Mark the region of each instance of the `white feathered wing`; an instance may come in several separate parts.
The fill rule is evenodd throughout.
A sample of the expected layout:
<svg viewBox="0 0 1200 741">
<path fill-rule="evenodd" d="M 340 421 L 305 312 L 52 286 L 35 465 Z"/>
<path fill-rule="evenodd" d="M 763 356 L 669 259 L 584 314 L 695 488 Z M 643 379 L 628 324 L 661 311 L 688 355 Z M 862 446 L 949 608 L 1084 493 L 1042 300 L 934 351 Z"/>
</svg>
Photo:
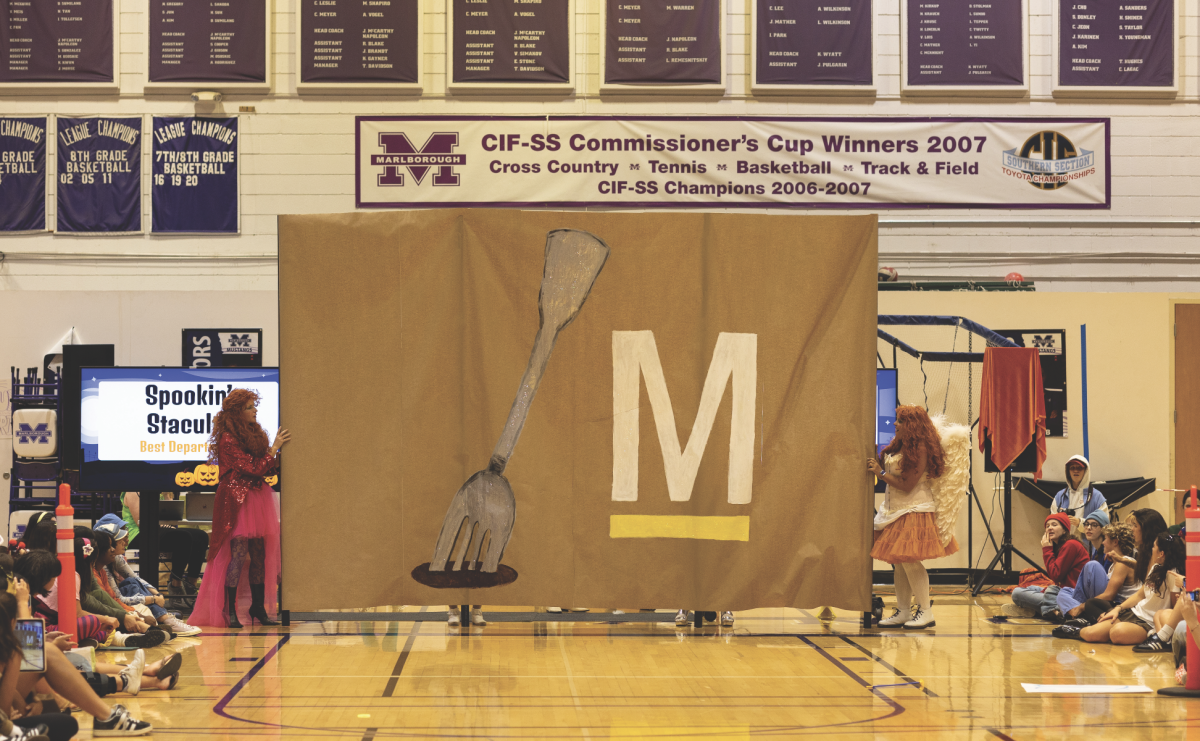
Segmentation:
<svg viewBox="0 0 1200 741">
<path fill-rule="evenodd" d="M 971 435 L 968 426 L 948 422 L 942 414 L 931 418 L 941 441 L 944 457 L 944 470 L 941 476 L 931 481 L 936 511 L 936 521 L 941 546 L 947 546 L 953 536 L 959 512 L 965 499 L 969 484 Z"/>
</svg>

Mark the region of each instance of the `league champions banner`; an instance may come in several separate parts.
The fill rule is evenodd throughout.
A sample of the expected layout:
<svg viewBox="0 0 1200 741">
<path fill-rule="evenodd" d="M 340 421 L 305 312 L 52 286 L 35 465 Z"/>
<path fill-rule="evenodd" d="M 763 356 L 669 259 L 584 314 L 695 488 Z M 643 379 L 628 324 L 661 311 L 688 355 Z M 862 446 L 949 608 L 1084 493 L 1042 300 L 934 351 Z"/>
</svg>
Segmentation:
<svg viewBox="0 0 1200 741">
<path fill-rule="evenodd" d="M 359 208 L 412 208 L 480 206 L 718 208 L 1006 208 L 1105 209 L 1110 208 L 1109 119 L 1058 118 L 959 119 L 940 118 L 552 117 L 358 117 L 356 121 L 356 203 Z"/>
<path fill-rule="evenodd" d="M 43 231 L 46 227 L 46 143 L 47 121 L 45 117 L 30 118 L 0 118 L 0 231 L 9 232 Z"/>
<path fill-rule="evenodd" d="M 57 120 L 57 231 L 69 233 L 126 233 L 142 231 L 141 173 L 142 165 L 142 117 L 118 118 L 99 117 L 87 118 L 61 118 Z"/>
<path fill-rule="evenodd" d="M 283 457 L 289 492 L 282 504 L 284 602 L 294 611 L 404 604 L 683 606 L 717 610 L 775 606 L 870 609 L 872 496 L 864 461 L 873 453 L 877 300 L 877 223 L 875 215 L 648 214 L 489 209 L 424 210 L 279 217 L 281 412 L 294 437 Z M 429 570 L 445 522 L 457 527 L 456 492 L 486 478 L 498 486 L 479 496 L 490 507 L 510 487 L 514 520 L 479 522 L 476 535 L 504 550 L 497 569 Z M 348 533 L 368 547 L 343 549 L 335 560 L 310 544 L 329 541 L 329 533 Z M 524 419 L 518 440 L 507 436 L 513 418 Z"/>
<path fill-rule="evenodd" d="M 152 232 L 235 233 L 239 231 L 238 118 L 154 117 L 152 129 L 153 146 L 152 167 Z"/>
</svg>

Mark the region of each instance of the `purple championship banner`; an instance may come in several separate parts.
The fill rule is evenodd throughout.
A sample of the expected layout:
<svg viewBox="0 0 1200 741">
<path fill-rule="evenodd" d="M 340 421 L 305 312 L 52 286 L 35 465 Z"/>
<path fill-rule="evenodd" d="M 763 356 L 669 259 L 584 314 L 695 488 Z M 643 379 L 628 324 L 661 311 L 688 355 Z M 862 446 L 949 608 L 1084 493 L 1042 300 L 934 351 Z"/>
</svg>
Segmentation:
<svg viewBox="0 0 1200 741">
<path fill-rule="evenodd" d="M 418 0 L 298 0 L 300 7 L 300 70 L 302 83 L 418 83 L 418 41 L 419 17 Z"/>
<path fill-rule="evenodd" d="M 1131 2 L 1102 2 L 1098 0 L 1059 0 L 1059 85 L 1089 87 L 1172 87 L 1175 83 L 1175 0 L 1135 0 Z"/>
<path fill-rule="evenodd" d="M 0 67 L 0 83 L 62 83 L 66 82 L 113 83 L 113 0 L 7 0 L 0 4 L 0 53 L 4 57 Z"/>
<path fill-rule="evenodd" d="M 570 48 L 571 20 L 568 0 L 449 0 L 452 23 L 451 53 L 452 83 L 570 83 Z"/>
<path fill-rule="evenodd" d="M 916 118 L 658 117 L 464 117 L 356 117 L 356 205 L 361 208 L 503 207 L 772 208 L 1000 208 L 1106 209 L 1110 207 L 1109 118 Z"/>
<path fill-rule="evenodd" d="M 192 0 L 149 0 L 149 83 L 174 82 L 266 82 L 266 0 L 226 0 L 203 2 Z"/>
<path fill-rule="evenodd" d="M 141 184 L 142 117 L 118 118 L 100 117 L 78 118 L 59 117 L 57 121 L 57 231 L 68 233 L 125 233 L 142 231 Z"/>
<path fill-rule="evenodd" d="M 1020 86 L 1025 84 L 1024 12 L 1022 0 L 906 0 L 907 56 L 906 85 L 911 86 Z"/>
<path fill-rule="evenodd" d="M 198 233 L 236 233 L 238 229 L 238 118 L 154 117 L 152 128 L 153 150 L 152 163 L 152 231 L 156 233 L 185 232 Z"/>
<path fill-rule="evenodd" d="M 756 0 L 755 49 L 756 85 L 794 85 L 867 86 L 872 84 L 872 0 Z"/>
<path fill-rule="evenodd" d="M 622 0 L 602 0 L 606 3 L 605 54 L 604 84 L 724 84 L 721 74 L 721 56 L 723 52 L 721 34 L 721 0 L 691 0 L 691 4 L 678 5 Z"/>
<path fill-rule="evenodd" d="M 42 231 L 46 229 L 46 141 L 47 117 L 30 118 L 0 118 L 0 232 Z"/>
</svg>

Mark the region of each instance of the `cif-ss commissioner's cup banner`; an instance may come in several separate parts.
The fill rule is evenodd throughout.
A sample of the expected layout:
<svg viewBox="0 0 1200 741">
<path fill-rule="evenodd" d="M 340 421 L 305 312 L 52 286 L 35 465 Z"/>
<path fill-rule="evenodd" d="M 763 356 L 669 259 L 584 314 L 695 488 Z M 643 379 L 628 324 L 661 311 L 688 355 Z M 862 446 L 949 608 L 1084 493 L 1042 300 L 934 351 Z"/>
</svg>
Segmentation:
<svg viewBox="0 0 1200 741">
<path fill-rule="evenodd" d="M 281 408 L 294 440 L 284 452 L 289 487 L 282 511 L 284 569 L 310 578 L 284 580 L 285 600 L 295 610 L 410 604 L 489 604 L 694 605 L 722 609 L 779 606 L 870 609 L 871 499 L 864 461 L 873 451 L 877 269 L 876 216 L 522 211 L 499 209 L 424 210 L 279 217 Z M 430 570 L 441 535 L 480 514 L 478 505 L 516 518 L 477 526 L 484 563 L 505 543 L 493 587 L 454 588 L 455 579 L 487 581 L 489 572 L 471 566 Z M 335 563 L 310 545 L 334 532 L 352 532 L 359 543 Z M 459 491 L 481 481 L 492 485 L 458 518 Z M 353 362 L 365 347 L 372 362 Z M 518 440 L 508 432 L 522 421 Z"/>
<path fill-rule="evenodd" d="M 915 118 L 820 119 L 721 117 L 357 117 L 356 194 L 358 207 L 555 206 L 879 208 L 883 207 L 1110 208 L 1109 119 L 1025 118 L 995 119 Z"/>
<path fill-rule="evenodd" d="M 154 117 L 152 128 L 152 232 L 236 233 L 239 227 L 238 118 Z"/>
<path fill-rule="evenodd" d="M 0 232 L 40 231 L 46 229 L 46 143 L 47 121 L 45 117 L 31 118 L 0 118 Z"/>
<path fill-rule="evenodd" d="M 140 232 L 142 228 L 141 177 L 142 159 L 142 117 L 120 118 L 61 118 L 57 119 L 58 146 L 57 151 L 58 180 L 57 187 L 57 232 L 106 233 Z"/>
</svg>

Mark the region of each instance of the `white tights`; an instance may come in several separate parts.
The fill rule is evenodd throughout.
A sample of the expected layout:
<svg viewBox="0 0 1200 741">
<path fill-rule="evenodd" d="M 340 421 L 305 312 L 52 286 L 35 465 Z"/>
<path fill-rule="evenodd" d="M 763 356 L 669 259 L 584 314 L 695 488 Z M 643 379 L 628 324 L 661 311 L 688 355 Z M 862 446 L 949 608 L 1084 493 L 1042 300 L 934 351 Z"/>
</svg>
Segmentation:
<svg viewBox="0 0 1200 741">
<path fill-rule="evenodd" d="M 928 573 L 921 562 L 894 563 L 897 606 L 902 612 L 911 608 L 912 599 L 914 595 L 921 610 L 928 610 L 930 606 Z"/>
</svg>

